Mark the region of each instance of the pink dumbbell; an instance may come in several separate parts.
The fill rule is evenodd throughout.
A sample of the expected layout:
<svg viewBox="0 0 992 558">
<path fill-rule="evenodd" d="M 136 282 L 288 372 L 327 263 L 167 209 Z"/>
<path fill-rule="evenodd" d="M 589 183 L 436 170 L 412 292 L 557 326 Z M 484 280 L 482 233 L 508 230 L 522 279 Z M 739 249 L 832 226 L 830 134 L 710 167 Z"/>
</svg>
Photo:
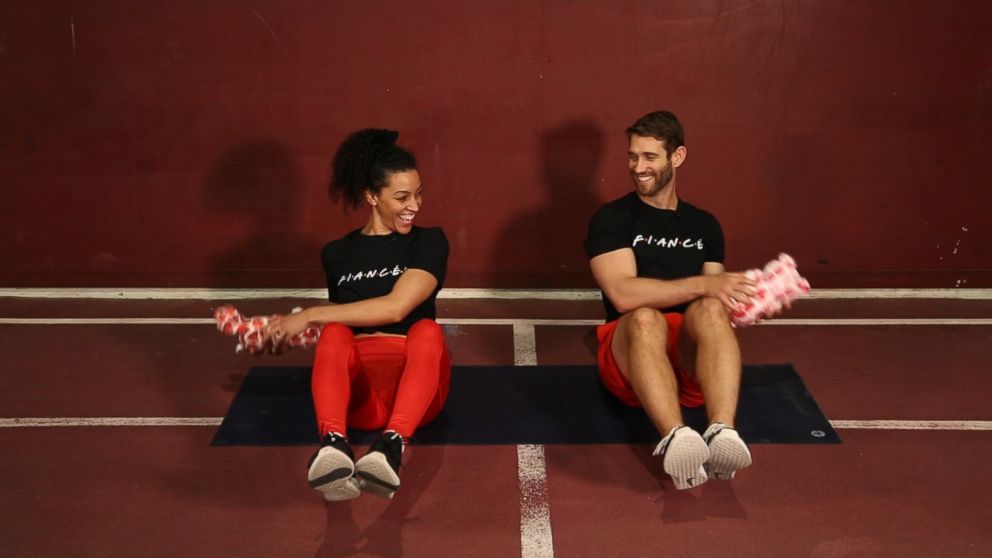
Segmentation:
<svg viewBox="0 0 992 558">
<path fill-rule="evenodd" d="M 271 318 L 266 316 L 245 317 L 241 314 L 231 305 L 225 305 L 216 309 L 214 316 L 218 330 L 228 335 L 237 336 L 236 352 L 246 351 L 255 354 L 263 351 L 264 345 L 262 341 L 263 331 Z M 288 339 L 286 345 L 290 347 L 309 348 L 318 342 L 320 334 L 320 328 L 310 327 Z M 300 308 L 293 308 L 293 313 L 300 311 Z"/>
<path fill-rule="evenodd" d="M 770 318 L 781 311 L 784 306 L 799 298 L 808 294 L 810 290 L 809 282 L 799 274 L 794 259 L 783 253 L 766 265 L 763 270 L 753 269 L 744 272 L 747 276 L 756 282 L 756 294 L 749 300 L 740 304 L 738 309 L 731 314 L 731 321 L 736 326 L 749 326 L 763 319 Z"/>
</svg>

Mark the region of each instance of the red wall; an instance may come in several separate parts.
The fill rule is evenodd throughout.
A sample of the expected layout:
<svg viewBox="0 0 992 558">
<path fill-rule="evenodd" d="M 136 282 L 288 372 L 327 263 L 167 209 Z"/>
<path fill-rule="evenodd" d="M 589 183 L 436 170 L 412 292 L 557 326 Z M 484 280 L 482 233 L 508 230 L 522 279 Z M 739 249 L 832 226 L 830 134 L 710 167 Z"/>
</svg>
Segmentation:
<svg viewBox="0 0 992 558">
<path fill-rule="evenodd" d="M 349 131 L 367 126 L 395 128 L 420 159 L 428 206 L 420 222 L 443 225 L 452 243 L 449 287 L 571 287 L 592 285 L 581 246 L 587 219 L 599 204 L 629 191 L 623 129 L 644 112 L 666 107 L 679 115 L 687 129 L 688 160 L 678 173 L 681 197 L 718 214 L 727 233 L 729 268 L 756 267 L 782 250 L 793 254 L 816 287 L 887 286 L 992 287 L 992 229 L 989 225 L 992 99 L 992 3 L 956 1 L 942 7 L 920 1 L 530 1 L 320 2 L 256 1 L 97 2 L 9 0 L 0 7 L 0 284 L 7 286 L 322 286 L 318 246 L 363 222 L 364 214 L 346 215 L 324 195 L 330 156 Z"/>
</svg>

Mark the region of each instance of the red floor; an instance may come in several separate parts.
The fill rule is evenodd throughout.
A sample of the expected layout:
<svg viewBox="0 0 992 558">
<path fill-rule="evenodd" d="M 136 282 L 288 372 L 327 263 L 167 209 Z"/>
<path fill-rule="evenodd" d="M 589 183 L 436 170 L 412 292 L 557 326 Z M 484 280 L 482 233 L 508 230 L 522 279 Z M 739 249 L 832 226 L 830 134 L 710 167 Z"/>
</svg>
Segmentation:
<svg viewBox="0 0 992 558">
<path fill-rule="evenodd" d="M 210 447 L 214 426 L 136 427 L 0 428 L 0 500 L 5 517 L 0 526 L 0 556 L 521 556 L 520 499 L 516 446 L 413 447 L 406 458 L 402 489 L 392 503 L 366 496 L 347 504 L 326 504 L 302 481 L 311 447 Z M 554 556 L 992 556 L 992 479 L 985 473 L 992 458 L 992 431 L 841 430 L 842 446 L 754 445 L 755 465 L 730 483 L 714 481 L 689 492 L 676 492 L 646 446 L 549 446 L 545 448 Z M 233 353 L 233 344 L 207 325 L 0 325 L 0 417 L 219 417 L 224 414 L 248 366 L 261 363 L 308 363 L 305 351 L 258 359 Z M 828 417 L 835 420 L 992 420 L 986 400 L 992 392 L 992 325 L 836 326 L 759 326 L 739 332 L 746 363 L 793 362 Z M 803 301 L 785 318 L 991 318 L 991 301 Z M 0 317 L 209 317 L 209 302 L 41 301 L 6 299 L 0 305 Z M 600 318 L 600 303 L 456 301 L 443 301 L 440 312 L 444 318 Z M 513 328 L 506 325 L 458 325 L 445 328 L 456 364 L 512 364 Z M 591 363 L 590 326 L 536 326 L 539 363 Z M 248 312 L 279 311 L 294 301 L 255 301 L 241 305 Z"/>
</svg>

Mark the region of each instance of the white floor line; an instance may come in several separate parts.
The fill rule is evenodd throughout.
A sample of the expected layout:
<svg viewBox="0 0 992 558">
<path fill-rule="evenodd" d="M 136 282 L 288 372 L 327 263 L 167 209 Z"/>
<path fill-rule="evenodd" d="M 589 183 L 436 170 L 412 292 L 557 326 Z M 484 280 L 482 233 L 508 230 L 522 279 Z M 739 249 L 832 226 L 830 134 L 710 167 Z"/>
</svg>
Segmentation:
<svg viewBox="0 0 992 558">
<path fill-rule="evenodd" d="M 121 300 L 234 300 L 289 298 L 326 300 L 327 290 L 323 288 L 240 289 L 179 288 L 0 288 L 0 298 L 108 299 Z M 808 298 L 817 300 L 830 299 L 946 299 L 987 300 L 992 299 L 992 289 L 921 289 L 892 288 L 888 289 L 813 289 Z M 438 299 L 527 299 L 550 300 L 601 300 L 600 291 L 595 289 L 507 289 L 447 288 L 440 291 Z"/>
<path fill-rule="evenodd" d="M 514 366 L 524 366 L 537 365 L 537 355 L 536 348 L 535 329 L 533 324 L 521 323 L 513 323 L 513 330 L 514 360 Z"/>
<path fill-rule="evenodd" d="M 553 558 L 554 554 L 547 483 L 547 475 L 544 446 L 540 445 L 518 445 L 518 479 L 520 491 L 520 512 L 521 558 Z"/>
<path fill-rule="evenodd" d="M 215 320 L 211 318 L 120 318 L 0 318 L 0 325 L 186 325 L 215 324 Z"/>
<path fill-rule="evenodd" d="M 223 417 L 54 417 L 25 417 L 23 418 L 0 418 L 0 427 L 5 428 L 30 427 L 64 427 L 111 426 L 217 426 L 221 424 Z"/>
<path fill-rule="evenodd" d="M 15 417 L 11 418 L 0 418 L 0 428 L 61 427 L 104 427 L 127 426 L 219 426 L 224 417 Z M 831 425 L 836 429 L 855 430 L 946 430 L 969 431 L 992 431 L 992 421 L 973 420 L 969 421 L 953 420 L 830 420 Z"/>
<path fill-rule="evenodd" d="M 605 321 L 602 319 L 553 319 L 531 318 L 438 318 L 438 323 L 444 325 L 448 324 L 457 325 L 525 325 L 533 327 L 538 325 L 579 326 L 585 326 L 600 325 Z"/>
<path fill-rule="evenodd" d="M 761 323 L 762 326 L 851 326 L 868 325 L 872 326 L 887 325 L 907 326 L 914 325 L 939 325 L 943 326 L 960 325 L 992 325 L 992 319 L 984 318 L 897 318 L 893 319 L 885 318 L 860 318 L 838 319 L 791 319 L 783 318 L 769 320 Z"/>
<path fill-rule="evenodd" d="M 958 325 L 965 326 L 992 325 L 992 318 L 860 318 L 840 319 L 810 318 L 798 319 L 778 318 L 762 322 L 759 326 L 899 326 L 926 325 L 949 326 Z M 8 317 L 0 319 L 0 325 L 185 325 L 214 324 L 213 318 L 143 318 L 36 318 Z M 603 319 L 550 319 L 528 318 L 438 318 L 438 323 L 442 325 L 459 325 L 564 326 L 593 326 L 603 324 Z"/>
<path fill-rule="evenodd" d="M 952 430 L 975 431 L 987 431 L 992 430 L 992 421 L 918 421 L 896 420 L 875 420 L 871 421 L 859 420 L 830 420 L 831 425 L 836 429 L 871 429 L 894 430 Z"/>
<path fill-rule="evenodd" d="M 327 300 L 328 293 L 326 288 L 316 289 L 225 289 L 189 288 L 0 288 L 0 298 L 79 299 L 144 300 L 202 300 L 231 301 L 261 299 L 304 299 Z M 536 289 L 532 290 L 510 289 L 446 288 L 439 292 L 438 299 L 550 300 L 579 301 L 586 300 L 601 301 L 600 291 L 592 289 Z"/>
</svg>

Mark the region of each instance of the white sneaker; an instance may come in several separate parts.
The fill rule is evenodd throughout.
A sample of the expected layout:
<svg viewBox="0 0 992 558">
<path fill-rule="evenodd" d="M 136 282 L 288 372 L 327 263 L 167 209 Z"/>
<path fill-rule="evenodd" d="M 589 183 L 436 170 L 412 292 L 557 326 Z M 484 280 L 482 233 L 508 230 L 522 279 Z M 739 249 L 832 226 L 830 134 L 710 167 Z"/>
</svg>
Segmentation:
<svg viewBox="0 0 992 558">
<path fill-rule="evenodd" d="M 720 480 L 730 480 L 734 478 L 736 471 L 746 468 L 752 464 L 752 459 L 749 449 L 736 430 L 723 423 L 716 422 L 710 425 L 703 437 L 709 448 L 710 458 L 706 465 L 713 478 Z"/>
<path fill-rule="evenodd" d="M 710 451 L 703 439 L 698 433 L 686 426 L 677 426 L 656 446 L 653 455 L 662 457 L 664 471 L 671 476 L 677 489 L 684 490 L 698 486 L 706 482 L 708 478 L 704 465 L 710 457 Z"/>
</svg>

